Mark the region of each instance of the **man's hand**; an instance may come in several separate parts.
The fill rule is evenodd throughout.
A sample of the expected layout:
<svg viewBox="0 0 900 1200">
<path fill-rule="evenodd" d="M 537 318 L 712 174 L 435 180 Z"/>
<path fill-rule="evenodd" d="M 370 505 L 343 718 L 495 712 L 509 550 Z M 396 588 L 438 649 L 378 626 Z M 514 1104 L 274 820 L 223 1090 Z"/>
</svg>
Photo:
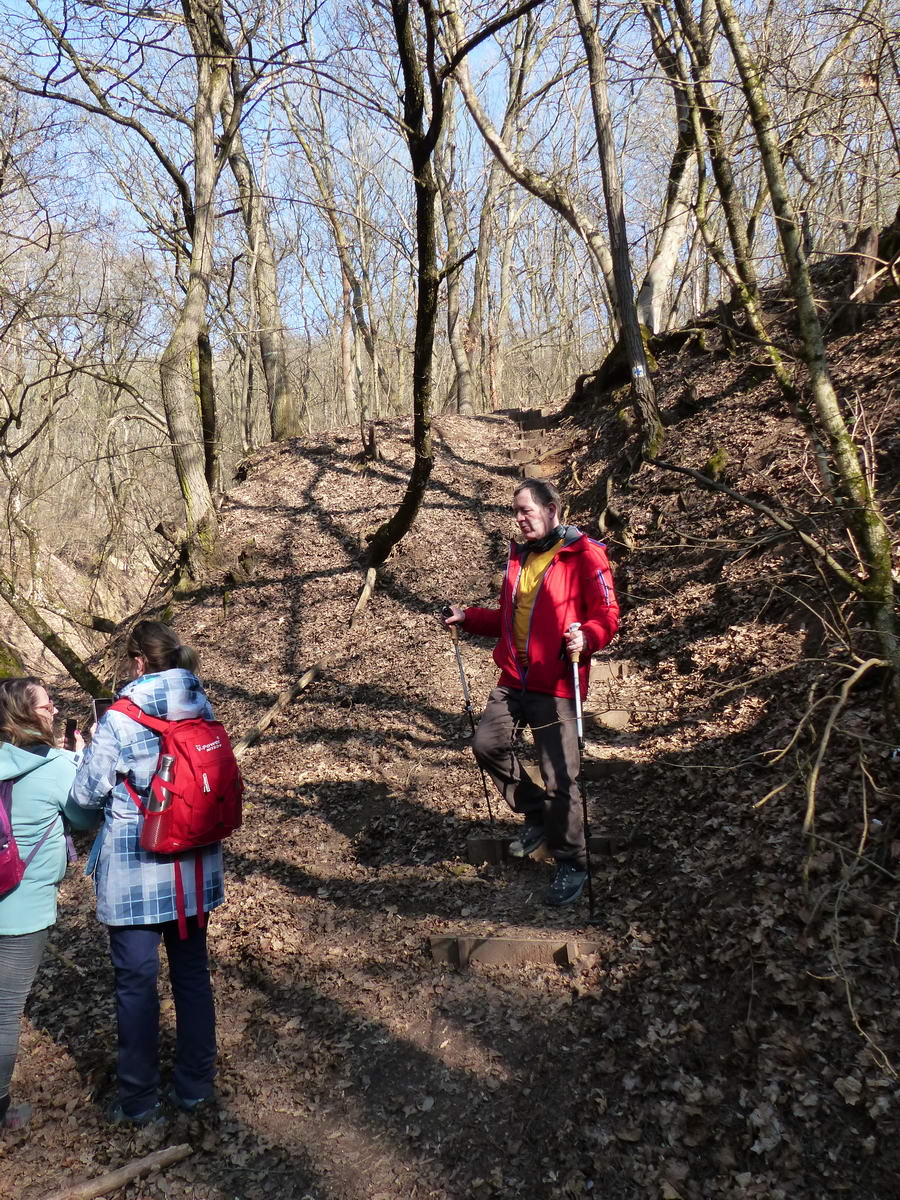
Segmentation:
<svg viewBox="0 0 900 1200">
<path fill-rule="evenodd" d="M 447 604 L 442 611 L 442 615 L 444 620 L 445 625 L 450 626 L 460 624 L 465 620 L 465 612 L 460 606 Z"/>
<path fill-rule="evenodd" d="M 586 649 L 586 642 L 579 623 L 574 623 L 567 628 L 564 634 L 567 652 L 570 654 L 577 652 L 579 653 Z"/>
</svg>

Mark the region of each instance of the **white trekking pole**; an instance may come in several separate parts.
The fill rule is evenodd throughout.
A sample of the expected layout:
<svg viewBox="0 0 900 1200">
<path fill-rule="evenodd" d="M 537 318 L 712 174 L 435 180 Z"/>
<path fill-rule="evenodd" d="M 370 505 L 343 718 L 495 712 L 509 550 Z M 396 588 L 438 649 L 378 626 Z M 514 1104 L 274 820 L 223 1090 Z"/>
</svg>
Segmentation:
<svg viewBox="0 0 900 1200">
<path fill-rule="evenodd" d="M 582 800 L 587 876 L 587 882 L 590 920 L 594 917 L 595 908 L 592 881 L 592 865 L 590 847 L 591 835 L 587 803 L 586 791 L 582 777 L 582 756 L 584 745 L 583 715 L 579 675 L 580 651 L 570 651 L 570 659 L 572 664 L 579 761 L 578 783 Z M 566 632 L 578 630 L 581 623 L 572 623 Z"/>
</svg>

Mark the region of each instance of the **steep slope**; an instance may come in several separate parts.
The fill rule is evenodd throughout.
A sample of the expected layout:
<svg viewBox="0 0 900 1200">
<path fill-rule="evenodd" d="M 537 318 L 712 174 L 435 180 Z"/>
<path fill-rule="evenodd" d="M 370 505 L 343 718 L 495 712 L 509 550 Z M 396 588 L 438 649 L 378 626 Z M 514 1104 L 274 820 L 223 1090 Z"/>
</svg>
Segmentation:
<svg viewBox="0 0 900 1200">
<path fill-rule="evenodd" d="M 436 470 L 425 508 L 356 627 L 347 624 L 361 581 L 357 566 L 366 535 L 397 504 L 413 452 L 401 425 L 380 428 L 381 463 L 365 463 L 349 430 L 268 447 L 250 460 L 222 510 L 226 536 L 252 566 L 249 582 L 226 581 L 177 609 L 174 622 L 198 651 L 217 711 L 236 734 L 248 729 L 308 666 L 320 664 L 321 678 L 275 721 L 245 759 L 249 801 L 245 828 L 229 843 L 230 899 L 211 930 L 222 1054 L 219 1110 L 200 1121 L 182 1116 L 167 1132 L 130 1135 L 102 1128 L 93 1098 L 109 1093 L 113 1019 L 109 969 L 83 880 L 70 876 L 54 950 L 31 1004 L 19 1069 L 19 1093 L 39 1110 L 32 1132 L 2 1143 L 0 1189 L 33 1200 L 65 1178 L 94 1174 L 159 1144 L 192 1141 L 192 1159 L 119 1193 L 122 1197 L 356 1199 L 424 1197 L 788 1198 L 846 1194 L 860 1200 L 897 1196 L 896 862 L 871 870 L 854 853 L 875 810 L 864 812 L 849 748 L 878 733 L 879 694 L 861 693 L 842 717 L 820 798 L 819 839 L 811 856 L 799 833 L 805 795 L 791 756 L 772 764 L 812 697 L 830 695 L 841 639 L 808 608 L 820 585 L 789 542 L 770 538 L 733 502 L 645 468 L 616 491 L 611 546 L 628 612 L 608 661 L 630 663 L 594 684 L 590 798 L 596 824 L 617 835 L 597 866 L 598 924 L 588 927 L 586 906 L 554 914 L 541 905 L 545 864 L 474 867 L 465 862 L 466 835 L 486 828 L 481 781 L 472 762 L 452 646 L 434 614 L 446 599 L 490 601 L 505 553 L 516 427 L 506 415 L 438 421 Z M 797 426 L 761 380 L 710 339 L 660 358 L 668 459 L 700 469 L 718 449 L 727 453 L 731 484 L 805 504 L 810 470 Z M 591 530 L 606 504 L 606 476 L 629 435 L 614 406 L 595 396 L 562 421 L 576 449 L 563 473 L 574 518 Z M 459 931 L 594 940 L 600 951 L 569 966 L 451 968 L 431 962 L 428 936 Z M 884 390 L 879 438 L 897 432 L 897 401 L 884 381 L 897 316 L 887 311 L 844 349 L 845 372 Z M 488 646 L 467 642 L 462 649 L 477 707 L 495 679 Z M 877 776 L 865 802 L 887 805 L 887 777 Z M 797 747 L 807 759 L 817 743 L 804 732 Z M 760 809 L 754 803 L 783 782 L 787 787 Z M 603 724 L 605 711 L 623 715 L 618 731 Z"/>
</svg>

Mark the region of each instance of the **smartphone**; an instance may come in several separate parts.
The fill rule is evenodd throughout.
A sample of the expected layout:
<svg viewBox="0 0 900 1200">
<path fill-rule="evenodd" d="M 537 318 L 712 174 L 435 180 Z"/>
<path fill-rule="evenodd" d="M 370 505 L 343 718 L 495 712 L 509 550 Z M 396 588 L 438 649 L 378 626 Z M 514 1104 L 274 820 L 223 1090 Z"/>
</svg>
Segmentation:
<svg viewBox="0 0 900 1200">
<path fill-rule="evenodd" d="M 107 698 L 103 699 L 93 699 L 92 702 L 94 724 L 97 724 L 102 716 L 113 703 L 112 699 Z"/>
<path fill-rule="evenodd" d="M 63 747 L 68 750 L 74 751 L 76 749 L 75 738 L 78 723 L 76 719 L 67 719 L 65 722 L 65 727 L 63 743 Z"/>
</svg>

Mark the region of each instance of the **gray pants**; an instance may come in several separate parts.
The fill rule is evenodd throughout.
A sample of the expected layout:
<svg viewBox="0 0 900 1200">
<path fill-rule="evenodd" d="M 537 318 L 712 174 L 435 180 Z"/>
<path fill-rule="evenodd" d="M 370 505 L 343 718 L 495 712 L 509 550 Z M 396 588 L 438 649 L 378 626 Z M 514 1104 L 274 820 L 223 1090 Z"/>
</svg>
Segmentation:
<svg viewBox="0 0 900 1200">
<path fill-rule="evenodd" d="M 22 1014 L 47 941 L 47 928 L 23 935 L 0 935 L 0 1117 L 9 1105 L 9 1090 L 17 1053 Z"/>
<path fill-rule="evenodd" d="M 544 827 L 549 848 L 558 861 L 572 861 L 584 869 L 586 856 L 581 797 L 578 784 L 580 765 L 574 700 L 499 686 L 491 692 L 473 741 L 474 756 L 494 782 L 503 798 L 513 810 L 524 814 L 529 824 Z M 532 730 L 544 787 L 539 787 L 524 770 L 513 749 L 515 726 L 526 723 Z"/>
</svg>

